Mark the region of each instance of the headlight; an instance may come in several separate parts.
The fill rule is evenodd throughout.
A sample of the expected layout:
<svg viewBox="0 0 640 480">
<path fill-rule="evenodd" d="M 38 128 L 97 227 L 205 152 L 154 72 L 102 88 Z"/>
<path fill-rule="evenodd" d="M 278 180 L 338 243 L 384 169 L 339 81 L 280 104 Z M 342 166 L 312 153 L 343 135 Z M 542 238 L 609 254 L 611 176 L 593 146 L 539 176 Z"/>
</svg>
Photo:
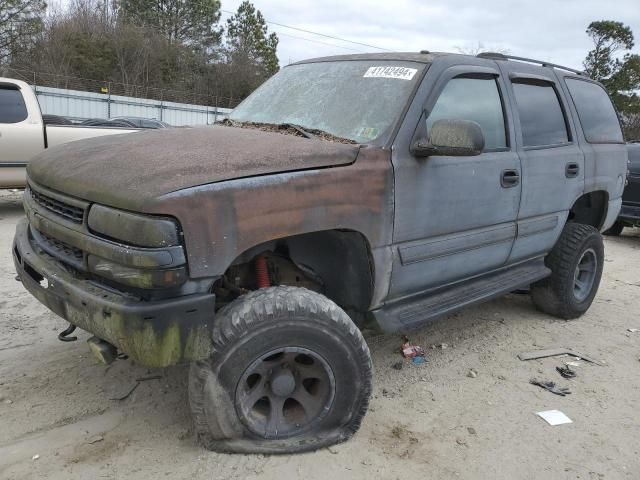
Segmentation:
<svg viewBox="0 0 640 480">
<path fill-rule="evenodd" d="M 89 270 L 96 274 L 119 283 L 142 289 L 165 288 L 180 285 L 186 281 L 186 271 L 184 267 L 164 270 L 149 270 L 133 268 L 117 264 L 93 255 L 89 255 L 88 260 Z"/>
<path fill-rule="evenodd" d="M 118 240 L 133 246 L 159 248 L 179 245 L 180 241 L 177 222 L 169 218 L 163 217 L 156 217 L 132 213 L 99 205 L 93 205 L 90 209 L 88 216 L 88 226 L 94 232 L 115 240 Z"/>
</svg>

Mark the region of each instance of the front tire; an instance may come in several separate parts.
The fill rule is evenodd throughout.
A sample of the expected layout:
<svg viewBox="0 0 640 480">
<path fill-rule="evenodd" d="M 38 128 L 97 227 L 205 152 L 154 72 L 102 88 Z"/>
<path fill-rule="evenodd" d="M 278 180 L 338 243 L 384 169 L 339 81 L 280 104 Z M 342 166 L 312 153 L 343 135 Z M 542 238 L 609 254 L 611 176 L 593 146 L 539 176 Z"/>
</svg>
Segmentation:
<svg viewBox="0 0 640 480">
<path fill-rule="evenodd" d="M 594 227 L 587 225 L 575 223 L 566 224 L 560 237 L 556 244 L 545 260 L 546 266 L 552 270 L 552 275 L 534 284 L 531 288 L 531 296 L 535 307 L 544 312 L 563 319 L 572 319 L 577 318 L 586 312 L 590 306 L 597 292 L 602 273 L 604 260 L 604 249 L 602 237 Z"/>
<path fill-rule="evenodd" d="M 289 453 L 313 450 L 347 440 L 357 431 L 368 406 L 371 389 L 372 366 L 368 348 L 359 330 L 343 310 L 326 297 L 306 289 L 280 286 L 254 291 L 237 299 L 217 314 L 213 334 L 213 352 L 208 360 L 193 363 L 190 370 L 189 398 L 197 439 L 208 449 L 223 452 L 261 453 Z"/>
</svg>

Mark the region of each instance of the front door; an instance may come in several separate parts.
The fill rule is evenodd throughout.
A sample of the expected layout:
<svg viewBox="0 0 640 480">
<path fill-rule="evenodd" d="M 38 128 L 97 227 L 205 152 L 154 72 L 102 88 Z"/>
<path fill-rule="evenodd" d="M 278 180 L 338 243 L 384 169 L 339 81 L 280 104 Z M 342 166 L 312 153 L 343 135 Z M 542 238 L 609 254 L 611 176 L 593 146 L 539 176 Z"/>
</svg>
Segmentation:
<svg viewBox="0 0 640 480">
<path fill-rule="evenodd" d="M 432 85 L 422 86 L 428 89 L 423 113 L 416 128 L 428 130 L 437 119 L 470 120 L 479 123 L 485 138 L 485 149 L 481 155 L 466 157 L 434 156 L 427 158 L 416 158 L 409 151 L 410 141 L 402 141 L 400 133 L 394 146 L 393 161 L 395 177 L 395 211 L 392 278 L 389 294 L 391 300 L 465 279 L 504 266 L 510 254 L 516 231 L 516 221 L 521 191 L 519 156 L 511 147 L 513 140 L 508 127 L 510 115 L 503 101 L 504 83 L 497 68 L 459 65 L 445 69 L 438 75 L 431 66 L 428 77 L 438 76 Z"/>
</svg>

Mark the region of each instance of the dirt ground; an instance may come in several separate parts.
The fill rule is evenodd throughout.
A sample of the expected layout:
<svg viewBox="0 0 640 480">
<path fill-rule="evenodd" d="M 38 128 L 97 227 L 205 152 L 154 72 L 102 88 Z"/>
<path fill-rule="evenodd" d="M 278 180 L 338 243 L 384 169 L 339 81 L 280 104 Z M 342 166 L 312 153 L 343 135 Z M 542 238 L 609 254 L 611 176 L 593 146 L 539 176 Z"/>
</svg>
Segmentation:
<svg viewBox="0 0 640 480">
<path fill-rule="evenodd" d="M 527 295 L 511 295 L 431 323 L 413 334 L 411 339 L 427 348 L 428 363 L 396 370 L 391 366 L 400 360 L 398 336 L 369 336 L 375 370 L 372 404 L 359 433 L 350 442 L 313 453 L 293 456 L 218 455 L 199 448 L 192 439 L 186 395 L 186 367 L 151 371 L 120 360 L 108 367 L 100 365 L 88 352 L 86 333 L 80 332 L 78 342 L 61 343 L 55 335 L 67 325 L 32 298 L 15 279 L 10 249 L 15 224 L 22 215 L 19 193 L 0 193 L 0 369 L 0 478 L 5 479 L 228 479 L 366 479 L 451 478 L 478 479 L 640 479 L 640 333 L 627 330 L 640 327 L 640 230 L 626 230 L 621 238 L 607 238 L 605 270 L 600 290 L 590 311 L 576 322 L 559 321 L 534 310 Z M 577 379 L 565 380 L 554 369 L 569 358 L 551 358 L 521 362 L 516 355 L 520 352 L 553 347 L 568 347 L 606 362 L 606 367 L 579 362 Z M 556 381 L 573 392 L 564 398 L 528 384 L 531 377 Z M 574 423 L 551 427 L 533 413 L 558 408 L 572 419 Z M 143 382 L 126 398 L 118 401 L 137 384 L 136 378 L 160 376 Z"/>
</svg>

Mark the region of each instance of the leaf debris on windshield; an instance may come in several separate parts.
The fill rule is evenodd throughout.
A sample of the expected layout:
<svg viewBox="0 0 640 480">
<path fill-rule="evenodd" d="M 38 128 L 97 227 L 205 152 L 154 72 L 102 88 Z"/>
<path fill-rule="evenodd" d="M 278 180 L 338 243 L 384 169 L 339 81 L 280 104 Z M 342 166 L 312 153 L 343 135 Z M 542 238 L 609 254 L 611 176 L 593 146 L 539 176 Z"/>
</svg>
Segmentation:
<svg viewBox="0 0 640 480">
<path fill-rule="evenodd" d="M 307 138 L 300 128 L 291 124 L 282 124 L 280 125 L 267 123 L 247 122 L 239 122 L 228 119 L 224 119 L 218 123 L 225 126 L 253 129 L 270 132 L 275 132 Z M 349 144 L 359 144 L 356 141 L 336 136 L 321 130 L 304 128 L 305 133 L 312 134 L 314 138 L 338 143 Z"/>
</svg>

